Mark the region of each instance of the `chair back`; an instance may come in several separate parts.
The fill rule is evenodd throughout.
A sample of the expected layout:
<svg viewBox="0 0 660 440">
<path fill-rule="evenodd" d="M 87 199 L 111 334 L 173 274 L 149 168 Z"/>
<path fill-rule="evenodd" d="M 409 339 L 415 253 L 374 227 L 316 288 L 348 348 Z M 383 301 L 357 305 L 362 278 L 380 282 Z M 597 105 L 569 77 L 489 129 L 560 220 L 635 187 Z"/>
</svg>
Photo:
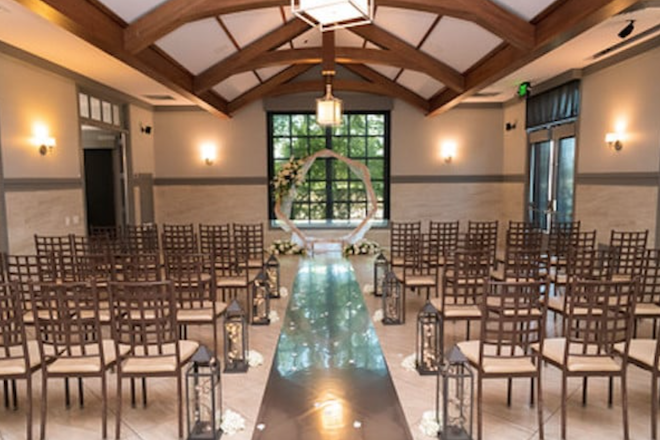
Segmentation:
<svg viewBox="0 0 660 440">
<path fill-rule="evenodd" d="M 437 222 L 431 221 L 429 225 L 429 238 L 433 246 L 437 247 L 439 256 L 442 260 L 442 264 L 447 261 L 456 250 L 458 246 L 459 228 L 460 224 L 459 221 L 449 222 Z"/>
<path fill-rule="evenodd" d="M 547 265 L 547 257 L 543 255 L 540 247 L 535 248 L 521 248 L 507 249 L 504 264 L 504 279 L 508 280 L 523 281 L 540 280 L 545 276 Z"/>
<path fill-rule="evenodd" d="M 54 277 L 64 280 L 73 270 L 75 253 L 73 245 L 73 235 L 53 236 L 46 236 L 34 234 L 35 247 L 37 255 L 46 255 L 51 254 L 54 259 L 56 273 Z"/>
<path fill-rule="evenodd" d="M 579 220 L 574 222 L 552 222 L 548 239 L 548 245 L 549 255 L 556 258 L 558 262 L 566 263 L 566 259 L 568 255 L 569 249 L 576 246 L 578 241 L 578 235 L 580 231 L 581 223 Z"/>
<path fill-rule="evenodd" d="M 212 257 L 207 254 L 175 254 L 167 254 L 165 263 L 166 279 L 172 281 L 176 299 L 179 309 L 196 309 L 204 307 L 208 307 L 211 302 L 215 300 L 215 274 L 213 270 Z"/>
<path fill-rule="evenodd" d="M 114 255 L 112 258 L 112 281 L 141 282 L 159 281 L 162 279 L 159 255 L 155 253 L 150 253 L 142 252 L 140 253 L 134 253 Z"/>
<path fill-rule="evenodd" d="M 488 253 L 482 249 L 475 249 L 473 250 L 459 250 L 454 254 L 453 261 L 453 268 L 445 271 L 443 275 L 443 284 L 442 301 L 444 310 L 446 305 L 459 306 L 472 306 L 481 304 L 485 291 L 485 280 L 489 277 L 490 271 L 490 263 Z"/>
<path fill-rule="evenodd" d="M 602 356 L 611 356 L 615 354 L 614 345 L 622 342 L 626 343 L 626 348 L 623 354 L 627 358 L 627 344 L 630 340 L 633 326 L 634 309 L 638 290 L 638 279 L 630 281 L 603 281 L 575 280 L 568 285 L 564 334 L 566 339 L 566 346 L 570 348 L 565 351 L 565 366 L 569 355 L 582 357 L 586 359 Z"/>
<path fill-rule="evenodd" d="M 486 299 L 481 305 L 482 309 L 481 322 L 480 366 L 485 358 L 491 357 L 528 358 L 533 355 L 530 349 L 531 344 L 541 344 L 537 353 L 539 360 L 545 335 L 546 306 L 541 300 L 543 292 L 547 292 L 547 281 L 535 281 L 526 282 L 502 282 L 490 281 L 486 289 Z M 484 346 L 491 346 L 485 351 Z M 535 364 L 540 368 L 541 362 Z"/>
<path fill-rule="evenodd" d="M 640 275 L 642 268 L 641 263 L 643 262 L 644 254 L 647 245 L 648 235 L 648 230 L 642 231 L 618 231 L 612 230 L 609 245 L 610 249 L 616 249 L 618 253 L 617 259 L 613 268 L 613 273 L 617 274 L 634 275 Z"/>
<path fill-rule="evenodd" d="M 41 358 L 46 364 L 52 359 L 68 359 L 83 361 L 87 358 L 101 358 L 101 365 L 104 365 L 98 295 L 94 284 L 73 282 L 57 283 L 30 283 L 30 293 L 35 326 L 36 338 L 39 343 Z"/>
<path fill-rule="evenodd" d="M 21 298 L 19 294 L 15 283 L 3 283 L 0 283 L 0 361 L 4 361 L 23 365 L 25 373 L 29 372 L 30 356 L 27 347 L 27 336 L 25 330 L 23 316 L 25 312 Z"/>
<path fill-rule="evenodd" d="M 124 228 L 124 253 L 135 253 L 139 252 L 156 253 L 160 251 L 158 232 L 158 226 L 155 224 L 142 224 L 140 225 L 126 225 Z"/>
<path fill-rule="evenodd" d="M 195 231 L 193 224 L 179 224 L 181 225 L 164 224 L 161 243 L 162 243 L 162 249 L 164 254 L 179 253 L 195 253 L 199 252 L 198 237 Z"/>
<path fill-rule="evenodd" d="M 421 221 L 416 222 L 390 222 L 390 260 L 397 258 L 403 259 L 406 252 L 406 248 L 409 247 L 414 237 L 421 233 Z"/>
<path fill-rule="evenodd" d="M 211 255 L 216 253 L 222 251 L 222 246 L 227 246 L 231 248 L 231 224 L 200 224 L 199 227 L 198 232 L 200 244 L 200 252 Z"/>
<path fill-rule="evenodd" d="M 465 238 L 464 249 L 484 249 L 488 254 L 489 260 L 491 265 L 495 263 L 497 247 L 498 227 L 498 221 L 468 221 L 468 229 Z"/>
<path fill-rule="evenodd" d="M 233 234 L 233 244 L 238 259 L 243 260 L 258 262 L 261 268 L 264 263 L 264 235 L 262 222 L 255 224 L 232 224 Z"/>
<path fill-rule="evenodd" d="M 660 249 L 647 249 L 645 252 L 643 270 L 641 274 L 640 285 L 640 290 L 638 298 L 638 303 L 656 304 L 660 304 Z"/>
<path fill-rule="evenodd" d="M 541 230 L 537 228 L 534 224 L 527 222 L 518 222 L 510 221 L 506 234 L 505 248 L 509 250 L 532 249 L 532 250 L 541 249 L 542 245 L 543 234 Z"/>
<path fill-rule="evenodd" d="M 411 237 L 411 240 L 406 248 L 404 256 L 404 280 L 407 275 L 417 276 L 432 276 L 437 277 L 438 271 L 438 252 L 437 243 L 431 240 L 429 234 L 419 234 Z"/>
<path fill-rule="evenodd" d="M 12 282 L 16 284 L 17 293 L 22 300 L 24 309 L 26 313 L 31 310 L 32 305 L 30 299 L 30 283 L 37 282 L 53 282 L 57 281 L 57 276 L 54 259 L 51 253 L 46 255 L 6 255 L 6 261 L 7 281 Z M 29 315 L 27 320 L 31 321 L 31 315 Z"/>
<path fill-rule="evenodd" d="M 175 356 L 180 359 L 178 343 L 178 327 L 176 319 L 176 302 L 174 296 L 173 285 L 171 281 L 158 281 L 154 282 L 130 282 L 110 283 L 112 327 L 113 336 L 118 350 L 120 346 L 129 347 L 131 357 Z"/>
</svg>

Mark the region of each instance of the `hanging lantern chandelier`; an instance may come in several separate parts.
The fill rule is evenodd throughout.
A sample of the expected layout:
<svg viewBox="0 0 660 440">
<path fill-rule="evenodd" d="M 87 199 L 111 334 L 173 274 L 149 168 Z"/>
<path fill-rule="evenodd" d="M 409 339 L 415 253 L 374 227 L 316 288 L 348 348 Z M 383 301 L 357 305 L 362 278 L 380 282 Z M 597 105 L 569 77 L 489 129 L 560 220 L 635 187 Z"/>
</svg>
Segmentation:
<svg viewBox="0 0 660 440">
<path fill-rule="evenodd" d="M 323 34 L 323 55 L 322 74 L 325 81 L 325 95 L 321 98 L 316 99 L 316 120 L 319 125 L 324 126 L 338 126 L 342 124 L 343 103 L 342 100 L 337 98 L 332 95 L 332 82 L 335 75 L 335 49 L 334 32 L 327 32 Z"/>
<path fill-rule="evenodd" d="M 323 32 L 354 26 L 368 24 L 373 21 L 374 11 L 374 0 L 291 0 L 291 7 L 293 14 L 313 26 L 317 26 Z"/>
</svg>

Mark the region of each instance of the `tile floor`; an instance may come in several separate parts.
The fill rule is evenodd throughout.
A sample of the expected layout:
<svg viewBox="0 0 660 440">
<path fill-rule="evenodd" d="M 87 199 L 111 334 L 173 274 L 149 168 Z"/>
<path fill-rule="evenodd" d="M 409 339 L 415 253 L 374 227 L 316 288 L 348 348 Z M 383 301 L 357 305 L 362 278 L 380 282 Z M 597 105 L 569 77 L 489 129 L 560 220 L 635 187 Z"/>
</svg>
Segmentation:
<svg viewBox="0 0 660 440">
<path fill-rule="evenodd" d="M 433 409 L 435 398 L 435 378 L 406 371 L 401 365 L 402 359 L 414 351 L 416 313 L 423 304 L 423 298 L 409 294 L 406 326 L 387 326 L 377 323 L 375 327 L 413 436 L 417 440 L 427 439 L 418 428 L 423 412 Z M 267 326 L 250 328 L 251 347 L 264 355 L 264 366 L 250 369 L 247 374 L 223 375 L 224 406 L 240 413 L 246 419 L 246 429 L 229 438 L 233 440 L 251 439 L 282 321 Z M 581 380 L 569 380 L 568 438 L 572 440 L 622 439 L 620 396 L 616 381 L 614 407 L 607 408 L 607 380 L 590 380 L 588 405 L 581 407 Z M 485 381 L 484 420 L 484 437 L 488 440 L 524 440 L 537 438 L 536 409 L 528 406 L 529 380 L 514 382 L 513 405 L 508 409 L 505 399 L 506 381 Z M 122 419 L 122 440 L 167 440 L 176 438 L 175 382 L 168 379 L 149 381 L 149 404 L 147 408 L 130 408 L 126 383 Z M 82 409 L 75 405 L 67 410 L 64 405 L 62 380 L 49 382 L 46 438 L 50 440 L 84 440 L 101 438 L 99 380 L 85 380 L 86 405 Z M 650 439 L 650 375 L 632 366 L 629 370 L 629 398 L 631 439 Z M 557 369 L 547 366 L 543 378 L 544 422 L 546 439 L 559 439 L 560 375 Z M 0 440 L 17 440 L 25 438 L 25 418 L 22 404 L 18 411 L 9 411 L 0 405 Z M 352 262 L 361 286 L 372 283 L 372 257 L 352 257 Z M 290 291 L 298 264 L 297 257 L 281 258 L 283 283 Z M 38 439 L 39 407 L 41 396 L 40 373 L 33 376 L 34 434 Z M 114 438 L 115 378 L 111 373 L 108 379 L 109 413 L 109 438 Z M 464 324 L 448 327 L 447 345 L 451 345 L 464 335 Z M 189 330 L 189 337 L 211 345 L 211 335 L 206 328 Z M 283 319 L 288 298 L 273 301 L 273 307 Z M 371 314 L 380 307 L 379 299 L 367 295 L 365 299 Z M 19 383 L 19 400 L 24 403 L 24 383 Z"/>
</svg>

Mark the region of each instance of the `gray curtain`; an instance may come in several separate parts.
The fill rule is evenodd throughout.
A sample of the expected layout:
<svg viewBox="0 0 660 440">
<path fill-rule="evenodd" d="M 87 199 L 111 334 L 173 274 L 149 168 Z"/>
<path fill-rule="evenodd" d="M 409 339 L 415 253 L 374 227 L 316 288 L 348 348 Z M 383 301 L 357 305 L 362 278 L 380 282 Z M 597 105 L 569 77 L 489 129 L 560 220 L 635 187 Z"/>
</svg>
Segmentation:
<svg viewBox="0 0 660 440">
<path fill-rule="evenodd" d="M 532 129 L 567 120 L 574 119 L 579 115 L 580 89 L 580 80 L 574 80 L 549 90 L 536 96 L 532 96 L 527 100 L 526 113 L 526 129 Z"/>
</svg>

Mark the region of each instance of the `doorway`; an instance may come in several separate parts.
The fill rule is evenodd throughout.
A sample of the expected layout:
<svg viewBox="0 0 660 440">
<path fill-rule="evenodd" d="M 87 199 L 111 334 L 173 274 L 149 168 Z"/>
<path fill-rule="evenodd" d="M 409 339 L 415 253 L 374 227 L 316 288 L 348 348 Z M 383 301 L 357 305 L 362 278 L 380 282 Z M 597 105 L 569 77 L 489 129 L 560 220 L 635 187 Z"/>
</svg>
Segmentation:
<svg viewBox="0 0 660 440">
<path fill-rule="evenodd" d="M 564 223 L 573 221 L 574 211 L 576 140 L 575 123 L 568 123 L 554 126 L 534 131 L 529 134 L 529 170 L 528 193 L 528 221 L 544 231 L 549 232 L 552 222 Z"/>
<path fill-rule="evenodd" d="M 97 228 L 111 228 L 125 225 L 127 212 L 126 205 L 125 183 L 124 136 L 122 132 L 90 126 L 83 125 L 82 129 L 85 188 L 85 199 L 87 216 L 87 231 L 89 235 Z"/>
</svg>

